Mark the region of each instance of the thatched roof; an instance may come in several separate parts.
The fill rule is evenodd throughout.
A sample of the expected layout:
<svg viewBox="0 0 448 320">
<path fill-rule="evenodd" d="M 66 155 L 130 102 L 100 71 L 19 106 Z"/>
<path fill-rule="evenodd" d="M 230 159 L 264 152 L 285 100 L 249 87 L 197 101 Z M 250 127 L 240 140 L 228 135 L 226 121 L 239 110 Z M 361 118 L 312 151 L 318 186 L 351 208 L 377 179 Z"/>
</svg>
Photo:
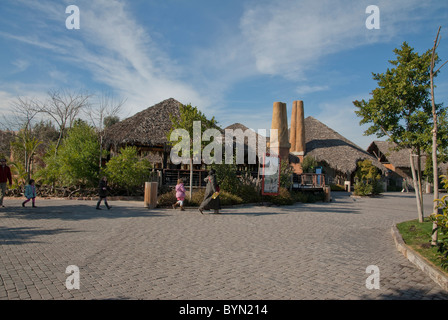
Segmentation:
<svg viewBox="0 0 448 320">
<path fill-rule="evenodd" d="M 176 100 L 171 98 L 161 102 L 107 128 L 105 132 L 105 145 L 133 145 L 154 146 L 166 144 L 168 140 L 166 136 L 167 132 L 171 129 L 171 125 L 170 114 L 179 117 L 180 113 L 180 103 Z"/>
<path fill-rule="evenodd" d="M 352 174 L 357 168 L 357 162 L 366 159 L 371 160 L 374 165 L 384 172 L 385 168 L 377 159 L 367 152 L 335 131 L 313 117 L 309 116 L 305 120 L 306 155 L 312 156 L 319 162 L 325 162 L 334 169 L 346 174 Z"/>
<path fill-rule="evenodd" d="M 396 144 L 392 142 L 386 141 L 373 141 L 368 148 L 367 151 L 376 157 L 383 163 L 389 163 L 396 167 L 406 168 L 410 168 L 410 149 L 398 149 Z M 448 167 L 448 163 L 439 163 L 438 166 L 441 171 L 440 175 L 441 174 L 446 174 Z M 427 155 L 423 154 L 421 157 L 421 165 L 422 171 L 426 165 Z"/>
<path fill-rule="evenodd" d="M 255 141 L 256 143 L 255 150 L 252 151 L 252 149 L 250 150 L 251 152 L 255 152 L 258 157 L 258 142 L 261 136 L 262 141 L 264 139 L 266 142 L 269 141 L 269 138 L 258 134 L 255 130 L 251 129 L 240 123 L 235 123 L 231 125 L 230 125 L 223 130 L 223 141 L 225 141 L 225 130 L 228 129 L 234 130 L 241 129 L 243 133 L 248 129 L 254 132 L 255 134 Z M 244 139 L 244 143 L 245 153 L 249 152 L 249 148 L 248 139 L 246 136 Z M 236 146 L 236 138 L 234 138 L 234 149 Z"/>
<path fill-rule="evenodd" d="M 410 153 L 409 149 L 403 149 L 397 150 L 397 146 L 393 142 L 383 141 L 373 141 L 368 147 L 367 151 L 373 155 L 383 163 L 388 163 L 392 164 L 396 167 L 400 167 L 409 168 L 410 166 Z"/>
</svg>

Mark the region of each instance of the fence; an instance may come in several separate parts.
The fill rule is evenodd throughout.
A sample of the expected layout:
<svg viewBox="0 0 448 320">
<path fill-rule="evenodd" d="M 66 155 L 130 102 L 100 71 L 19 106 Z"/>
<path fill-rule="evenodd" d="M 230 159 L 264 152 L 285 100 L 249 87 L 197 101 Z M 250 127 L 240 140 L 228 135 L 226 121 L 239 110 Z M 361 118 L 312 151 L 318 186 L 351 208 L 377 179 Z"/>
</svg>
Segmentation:
<svg viewBox="0 0 448 320">
<path fill-rule="evenodd" d="M 293 188 L 297 189 L 308 188 L 324 188 L 325 186 L 325 175 L 321 174 L 311 174 L 306 173 L 306 174 L 293 175 Z"/>
</svg>

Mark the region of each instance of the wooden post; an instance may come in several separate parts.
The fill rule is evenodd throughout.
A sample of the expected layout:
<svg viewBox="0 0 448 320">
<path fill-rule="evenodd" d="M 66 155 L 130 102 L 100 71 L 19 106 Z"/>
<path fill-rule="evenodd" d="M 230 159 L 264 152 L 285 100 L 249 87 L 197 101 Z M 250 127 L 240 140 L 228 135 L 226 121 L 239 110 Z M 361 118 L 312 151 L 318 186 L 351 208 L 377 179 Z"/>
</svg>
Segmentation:
<svg viewBox="0 0 448 320">
<path fill-rule="evenodd" d="M 145 182 L 145 186 L 144 205 L 145 207 L 151 209 L 155 208 L 157 205 L 157 193 L 158 183 L 156 182 Z"/>
<path fill-rule="evenodd" d="M 325 200 L 323 201 L 327 202 L 330 202 L 331 200 L 331 190 L 330 186 L 325 186 L 327 187 L 323 187 L 324 194 L 325 196 Z"/>
</svg>

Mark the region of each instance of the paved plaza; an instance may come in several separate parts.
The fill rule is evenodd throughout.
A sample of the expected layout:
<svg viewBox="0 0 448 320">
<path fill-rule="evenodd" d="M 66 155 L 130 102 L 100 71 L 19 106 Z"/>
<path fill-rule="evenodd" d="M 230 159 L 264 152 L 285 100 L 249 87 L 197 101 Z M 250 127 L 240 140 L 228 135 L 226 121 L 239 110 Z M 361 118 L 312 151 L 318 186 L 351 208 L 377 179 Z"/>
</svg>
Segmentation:
<svg viewBox="0 0 448 320">
<path fill-rule="evenodd" d="M 448 299 L 448 293 L 439 286 L 397 251 L 391 233 L 391 227 L 394 223 L 417 218 L 413 193 L 389 193 L 377 198 L 352 198 L 346 193 L 332 193 L 332 203 L 298 204 L 290 206 L 242 206 L 223 209 L 221 215 L 209 214 L 201 215 L 197 210 L 145 209 L 142 202 L 130 201 L 111 201 L 112 210 L 95 210 L 96 201 L 64 200 L 36 200 L 37 208 L 21 208 L 21 199 L 5 199 L 6 208 L 0 208 L 0 300 L 74 299 L 217 300 L 252 300 L 403 299 Z M 370 265 L 378 266 L 380 289 L 368 289 L 365 284 L 370 274 L 365 272 Z M 73 275 L 65 272 L 68 266 L 77 266 L 79 270 L 79 289 L 67 289 L 66 280 Z M 425 195 L 426 216 L 431 212 L 432 195 Z"/>
</svg>

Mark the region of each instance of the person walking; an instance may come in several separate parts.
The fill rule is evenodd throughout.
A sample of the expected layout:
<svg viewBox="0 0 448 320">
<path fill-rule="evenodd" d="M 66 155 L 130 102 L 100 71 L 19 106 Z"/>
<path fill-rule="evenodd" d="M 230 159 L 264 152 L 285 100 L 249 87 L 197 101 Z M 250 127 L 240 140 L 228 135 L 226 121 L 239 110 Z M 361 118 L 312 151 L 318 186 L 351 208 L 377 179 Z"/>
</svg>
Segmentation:
<svg viewBox="0 0 448 320">
<path fill-rule="evenodd" d="M 219 214 L 219 210 L 221 209 L 219 194 L 219 186 L 217 183 L 216 173 L 214 169 L 211 169 L 208 176 L 203 180 L 207 182 L 204 198 L 198 210 L 203 214 L 203 210 L 209 209 L 213 209 L 215 214 Z"/>
<path fill-rule="evenodd" d="M 32 207 L 35 208 L 36 208 L 35 201 L 36 195 L 35 182 L 33 179 L 29 179 L 29 184 L 25 186 L 25 193 L 24 191 L 25 196 L 27 199 L 22 203 L 22 207 L 25 207 L 25 204 L 32 200 Z"/>
<path fill-rule="evenodd" d="M 172 206 L 174 210 L 175 208 L 176 210 L 176 206 L 179 205 L 181 209 L 181 211 L 185 211 L 184 206 L 185 195 L 186 191 L 182 179 L 178 179 L 177 184 L 175 188 L 176 192 L 176 196 L 177 202 Z"/>
<path fill-rule="evenodd" d="M 100 205 L 103 199 L 108 210 L 110 210 L 111 207 L 108 205 L 107 200 L 108 192 L 107 179 L 104 175 L 100 180 L 99 185 L 99 199 L 97 203 L 96 209 L 99 210 L 101 210 Z"/>
<path fill-rule="evenodd" d="M 406 178 L 403 178 L 402 183 L 403 190 L 402 188 L 401 192 L 409 192 L 408 183 L 408 182 Z"/>
<path fill-rule="evenodd" d="M 0 207 L 4 207 L 3 202 L 4 196 L 6 195 L 7 187 L 7 182 L 9 182 L 9 186 L 13 185 L 12 184 L 12 179 L 11 172 L 10 168 L 6 165 L 6 160 L 7 159 L 4 158 L 0 159 Z"/>
</svg>

